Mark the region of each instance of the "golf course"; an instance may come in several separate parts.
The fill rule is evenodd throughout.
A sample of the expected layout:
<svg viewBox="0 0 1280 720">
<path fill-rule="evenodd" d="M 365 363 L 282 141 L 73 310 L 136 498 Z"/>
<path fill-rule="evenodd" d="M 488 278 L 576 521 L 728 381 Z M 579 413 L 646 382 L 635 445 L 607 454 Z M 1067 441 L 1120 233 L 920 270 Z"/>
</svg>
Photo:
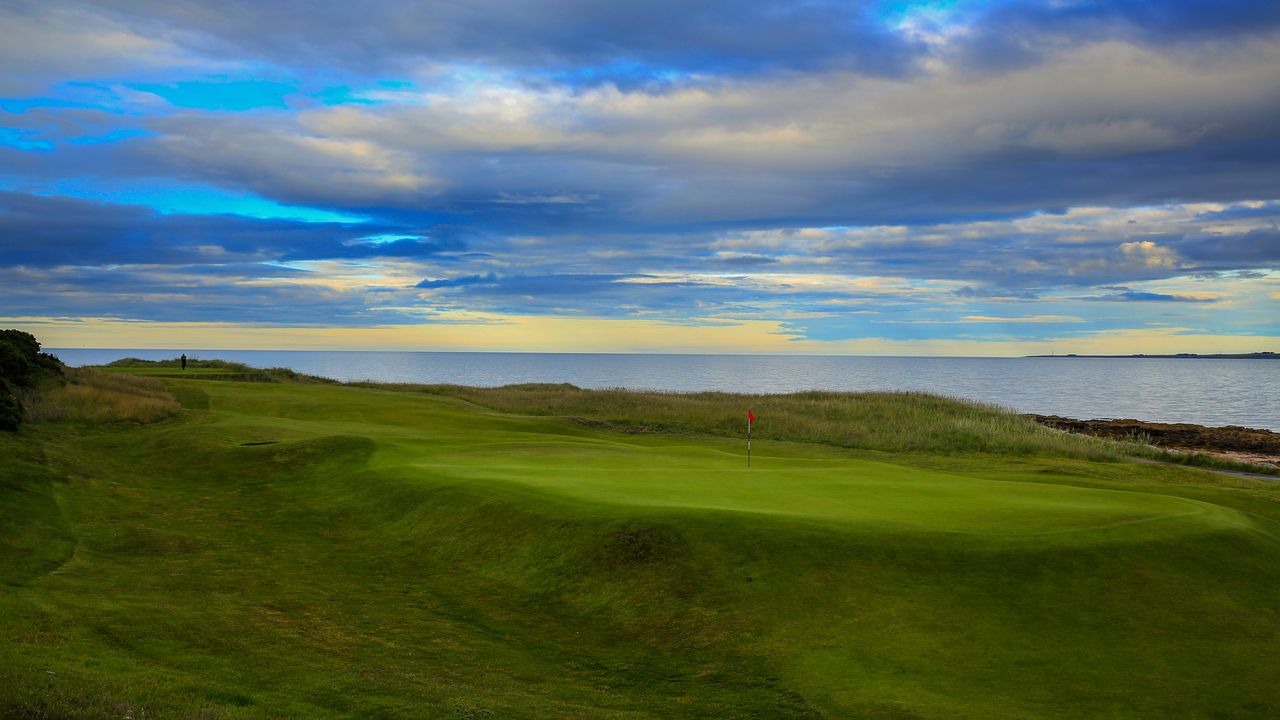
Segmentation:
<svg viewBox="0 0 1280 720">
<path fill-rule="evenodd" d="M 809 393 L 767 396 L 648 394 L 545 385 L 494 387 L 344 385 L 208 363 L 188 369 L 138 360 L 69 375 L 15 432 L 0 433 L 0 718 L 573 718 L 1196 719 L 1280 718 L 1280 482 L 1136 458 L 1137 447 L 1054 431 L 999 409 L 925 395 Z M 747 408 L 757 416 L 749 469 L 745 452 Z"/>
</svg>

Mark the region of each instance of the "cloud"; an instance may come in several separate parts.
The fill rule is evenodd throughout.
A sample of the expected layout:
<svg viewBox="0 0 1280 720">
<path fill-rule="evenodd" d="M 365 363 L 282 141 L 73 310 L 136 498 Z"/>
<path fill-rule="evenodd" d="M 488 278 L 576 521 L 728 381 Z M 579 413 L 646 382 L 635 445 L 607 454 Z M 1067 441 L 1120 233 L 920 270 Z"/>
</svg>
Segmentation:
<svg viewBox="0 0 1280 720">
<path fill-rule="evenodd" d="M 1280 227 L 1274 225 L 1254 228 L 1242 233 L 1217 233 L 1210 235 L 1199 235 L 1188 238 L 1179 244 L 1179 251 L 1189 258 L 1208 262 L 1217 265 L 1229 265 L 1234 266 L 1260 264 L 1265 265 L 1273 265 L 1280 262 Z"/>
<path fill-rule="evenodd" d="M 1113 40 L 1058 48 L 1042 62 L 993 74 L 971 74 L 946 65 L 885 78 L 828 66 L 803 73 L 692 77 L 675 86 L 624 88 L 609 84 L 578 88 L 510 72 L 437 62 L 422 80 L 387 92 L 377 104 L 303 105 L 294 112 L 163 112 L 129 120 L 148 134 L 113 148 L 59 149 L 58 158 L 2 157 L 31 177 L 71 173 L 169 177 L 247 191 L 288 204 L 393 212 L 421 217 L 458 216 L 502 232 L 559 230 L 626 232 L 702 228 L 907 224 L 999 217 L 1088 205 L 1120 206 L 1280 197 L 1280 147 L 1272 130 L 1280 98 L 1280 82 L 1268 70 L 1280 62 L 1280 43 L 1253 41 L 1231 52 L 1198 55 Z M 62 136 L 56 129 L 70 109 L 50 108 L 25 131 L 55 145 Z"/>
<path fill-rule="evenodd" d="M 337 248 L 330 248 L 327 252 L 321 251 L 314 247 L 302 248 L 281 255 L 281 260 L 333 259 L 338 258 L 420 258 L 440 256 L 446 253 L 457 253 L 466 249 L 466 243 L 454 238 L 429 239 L 425 238 L 407 238 L 388 242 L 349 241 Z"/>
<path fill-rule="evenodd" d="M 10 314 L 27 315 L 42 313 L 73 317 L 102 317 L 106 307 L 117 317 L 158 322 L 195 321 L 241 323 L 269 323 L 282 326 L 315 325 L 350 325 L 391 320 L 370 312 L 370 300 L 363 292 L 337 289 L 328 284 L 309 284 L 286 269 L 263 267 L 246 267 L 240 272 L 174 271 L 142 266 L 128 268 L 100 269 L 0 269 L 0 302 Z"/>
<path fill-rule="evenodd" d="M 1013 317 L 996 317 L 988 316 L 968 315 L 962 317 L 960 321 L 974 323 L 1051 324 L 1074 323 L 1082 323 L 1086 321 L 1082 318 L 1071 316 L 1045 315 Z"/>
<path fill-rule="evenodd" d="M 1176 253 L 1151 241 L 1144 240 L 1123 243 L 1119 245 L 1119 250 L 1126 261 L 1144 268 L 1167 269 L 1175 268 L 1179 262 Z"/>
<path fill-rule="evenodd" d="M 779 258 L 758 254 L 742 254 L 727 252 L 719 252 L 715 254 L 717 260 L 727 266 L 749 267 L 776 264 L 780 262 Z"/>
<path fill-rule="evenodd" d="M 93 4 L 97 12 L 151 35 L 170 37 L 203 53 L 228 59 L 249 57 L 279 65 L 298 65 L 372 73 L 404 71 L 418 64 L 453 62 L 559 70 L 562 82 L 570 70 L 582 81 L 648 76 L 644 68 L 690 72 L 734 72 L 814 68 L 838 65 L 879 73 L 903 72 L 914 56 L 914 43 L 882 26 L 872 14 L 873 2 L 801 3 L 772 0 L 745 5 L 725 0 L 701 0 L 694 2 L 620 0 L 605 6 L 580 0 L 479 0 L 463 5 L 441 2 L 411 4 L 382 0 L 363 3 L 357 18 L 341 5 L 306 3 L 296 0 L 267 3 L 231 0 L 211 14 L 197 3 L 115 0 Z M 78 4 L 64 3 L 60 6 L 67 14 L 84 12 Z"/>
<path fill-rule="evenodd" d="M 966 280 L 952 291 L 955 298 L 1030 300 L 1043 294 L 1038 288 L 1067 285 L 1094 286 L 1175 276 L 1222 268 L 1272 267 L 1266 248 L 1272 225 L 1280 215 L 1280 203 L 1239 203 L 1256 206 L 1250 214 L 1232 215 L 1233 204 L 1176 204 L 1131 208 L 1082 207 L 1056 213 L 1037 213 L 1005 219 L 906 226 L 796 228 L 723 234 L 710 244 L 719 252 L 757 253 L 785 259 L 787 266 L 816 271 Z M 1220 246 L 1232 252 L 1226 253 L 1211 254 L 1208 248 Z M 1186 248 L 1194 248 L 1194 258 L 1181 254 Z M 1234 252 L 1244 246 L 1250 252 Z"/>
<path fill-rule="evenodd" d="M 288 203 L 321 206 L 359 207 L 382 204 L 410 204 L 432 190 L 435 182 L 411 155 L 366 138 L 327 137 L 292 129 L 273 131 L 256 119 L 238 118 L 221 121 L 202 115 L 182 115 L 154 121 L 159 136 L 139 147 L 145 162 L 158 163 L 172 174 L 214 184 L 226 184 L 228 178 L 237 178 L 236 187 Z"/>
<path fill-rule="evenodd" d="M 989 299 L 1032 300 L 1037 298 L 1038 294 L 1032 291 L 1020 291 L 990 288 L 982 289 L 970 286 L 966 286 L 953 291 L 953 294 L 960 298 Z"/>
<path fill-rule="evenodd" d="M 1044 123 L 1030 131 L 1026 137 L 1028 147 L 1048 149 L 1061 154 L 1106 154 L 1116 152 L 1140 152 L 1177 147 L 1190 139 L 1171 129 L 1157 126 L 1147 119 L 1131 119 L 1122 121 L 1101 121 L 1070 124 L 1063 126 L 1051 126 Z"/>
<path fill-rule="evenodd" d="M 549 205 L 584 204 L 599 199 L 599 195 L 589 194 L 563 194 L 559 195 L 539 194 L 518 194 L 502 192 L 494 202 L 501 204 L 518 205 Z"/>
<path fill-rule="evenodd" d="M 389 243 L 377 243 L 364 240 L 378 226 L 252 218 L 232 215 L 164 215 L 140 206 L 115 205 L 65 198 L 0 191 L 0 266 L 100 266 L 120 264 L 171 265 L 198 263 L 385 257 L 424 257 L 464 251 L 467 245 L 459 239 L 407 239 Z"/>
<path fill-rule="evenodd" d="M 140 32 L 136 23 L 113 17 L 102 8 L 72 2 L 39 2 L 17 0 L 0 5 L 0 83 L 0 96 L 38 92 L 59 81 L 160 71 L 170 67 L 189 68 L 195 64 L 195 58 L 163 34 Z"/>
<path fill-rule="evenodd" d="M 1084 2 L 1037 2 L 1033 0 L 984 3 L 968 19 L 968 26 L 948 48 L 957 60 L 975 68 L 990 70 L 1034 63 L 1056 47 L 1107 41 L 1120 41 L 1157 46 L 1210 40 L 1242 42 L 1273 32 L 1280 23 L 1280 13 L 1273 4 L 1244 0 L 1207 3 L 1196 0 L 1176 0 L 1154 3 L 1137 0 L 1121 0 L 1102 3 Z"/>
<path fill-rule="evenodd" d="M 494 274 L 490 273 L 485 275 L 471 275 L 448 278 L 434 279 L 425 279 L 417 283 L 415 287 L 421 289 L 430 289 L 456 287 L 479 284 L 491 284 L 497 282 L 497 278 Z"/>
<path fill-rule="evenodd" d="M 60 76 L 93 70 L 92 62 L 117 67 L 161 57 L 195 54 L 212 63 L 318 68 L 334 74 L 401 75 L 450 64 L 522 69 L 558 84 L 638 86 L 678 82 L 689 76 L 793 73 L 838 68 L 876 76 L 907 76 L 941 60 L 973 69 L 996 69 L 1032 63 L 1054 51 L 1108 40 L 1151 46 L 1219 40 L 1245 41 L 1276 29 L 1280 15 L 1269 3 L 1231 0 L 1210 5 L 1192 0 L 1156 3 L 1127 0 L 1105 3 L 995 2 L 930 12 L 930 4 L 907 3 L 896 13 L 880 1 L 817 3 L 770 0 L 745 4 L 721 0 L 695 2 L 619 0 L 605 6 L 581 0 L 479 0 L 463 5 L 441 2 L 409 4 L 384 0 L 365 2 L 355 18 L 345 6 L 288 0 L 269 3 L 228 0 L 214 14 L 198 3 L 149 0 L 105 0 L 92 3 L 52 0 L 14 5 L 7 20 L 14 56 L 55 68 Z"/>
<path fill-rule="evenodd" d="M 1218 298 L 1209 296 L 1199 296 L 1168 294 L 1151 292 L 1144 292 L 1126 291 L 1107 295 L 1078 297 L 1077 300 L 1090 301 L 1113 302 L 1165 302 L 1188 303 L 1213 303 L 1218 302 Z"/>
</svg>

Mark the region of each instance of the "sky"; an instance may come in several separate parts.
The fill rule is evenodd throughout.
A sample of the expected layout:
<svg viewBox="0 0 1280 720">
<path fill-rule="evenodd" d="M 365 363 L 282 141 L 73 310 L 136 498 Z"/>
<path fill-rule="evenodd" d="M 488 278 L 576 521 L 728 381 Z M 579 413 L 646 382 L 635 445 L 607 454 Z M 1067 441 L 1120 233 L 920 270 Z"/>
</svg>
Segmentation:
<svg viewBox="0 0 1280 720">
<path fill-rule="evenodd" d="M 473 0 L 468 2 L 187 0 L 0 0 L 0 326 L 30 330 L 49 347 L 350 349 L 945 355 L 1097 354 L 1280 351 L 1280 4 L 1270 0 L 971 1 Z"/>
</svg>

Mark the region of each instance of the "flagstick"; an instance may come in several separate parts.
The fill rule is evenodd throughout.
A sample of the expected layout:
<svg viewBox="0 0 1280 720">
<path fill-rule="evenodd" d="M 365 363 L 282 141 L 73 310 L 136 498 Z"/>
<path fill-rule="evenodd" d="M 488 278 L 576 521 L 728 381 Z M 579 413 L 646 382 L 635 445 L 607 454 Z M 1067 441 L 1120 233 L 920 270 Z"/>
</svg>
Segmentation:
<svg viewBox="0 0 1280 720">
<path fill-rule="evenodd" d="M 749 468 L 751 465 L 751 434 L 752 424 L 749 419 L 748 423 L 747 444 L 747 464 Z"/>
</svg>

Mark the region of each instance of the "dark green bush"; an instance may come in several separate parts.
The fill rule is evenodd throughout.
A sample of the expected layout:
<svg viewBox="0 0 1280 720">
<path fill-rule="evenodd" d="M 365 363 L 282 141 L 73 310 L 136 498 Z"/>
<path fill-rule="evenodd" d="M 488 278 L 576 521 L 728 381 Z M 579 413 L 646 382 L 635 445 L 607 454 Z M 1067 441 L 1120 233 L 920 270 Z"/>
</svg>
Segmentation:
<svg viewBox="0 0 1280 720">
<path fill-rule="evenodd" d="M 22 420 L 23 412 L 23 407 L 17 396 L 17 389 L 10 383 L 0 377 L 0 430 L 7 431 L 15 431 Z"/>
<path fill-rule="evenodd" d="M 40 343 L 28 333 L 12 329 L 0 330 L 0 377 L 18 385 L 20 380 L 29 376 L 36 368 L 36 359 L 40 354 Z"/>
<path fill-rule="evenodd" d="M 0 430 L 15 431 L 23 418 L 23 407 L 19 391 L 36 387 L 43 381 L 61 378 L 63 365 L 56 357 L 40 351 L 41 345 L 32 334 L 14 329 L 2 329 L 0 333 Z"/>
</svg>

